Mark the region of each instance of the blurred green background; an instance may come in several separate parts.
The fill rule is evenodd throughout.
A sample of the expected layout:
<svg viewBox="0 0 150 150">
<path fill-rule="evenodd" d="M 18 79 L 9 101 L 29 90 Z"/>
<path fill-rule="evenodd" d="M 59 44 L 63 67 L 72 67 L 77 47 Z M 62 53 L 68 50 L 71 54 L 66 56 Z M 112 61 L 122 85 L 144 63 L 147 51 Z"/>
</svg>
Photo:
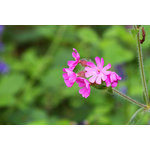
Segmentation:
<svg viewBox="0 0 150 150">
<path fill-rule="evenodd" d="M 115 95 L 110 95 L 104 91 L 102 91 L 92 88 L 90 96 L 86 99 L 79 94 L 77 83 L 71 89 L 66 86 L 62 77 L 62 69 L 67 67 L 67 61 L 72 59 L 72 49 L 76 48 L 80 54 L 81 58 L 87 58 L 93 60 L 97 56 L 104 58 L 105 64 L 110 63 L 112 64 L 112 70 L 116 72 L 124 79 L 118 83 L 117 89 L 143 103 L 143 93 L 138 66 L 136 45 L 136 41 L 131 32 L 131 26 L 60 26 L 40 26 L 5 26 L 0 38 L 3 46 L 0 52 L 0 60 L 6 63 L 9 68 L 9 72 L 0 74 L 0 124 L 7 124 L 44 125 L 82 124 L 92 124 L 99 125 L 116 124 L 118 125 L 127 123 L 138 107 Z M 142 44 L 146 77 L 150 91 L 150 61 L 149 57 L 150 53 L 150 26 L 144 26 L 146 33 L 146 41 Z M 149 124 L 149 117 L 140 119 L 139 124 Z"/>
</svg>

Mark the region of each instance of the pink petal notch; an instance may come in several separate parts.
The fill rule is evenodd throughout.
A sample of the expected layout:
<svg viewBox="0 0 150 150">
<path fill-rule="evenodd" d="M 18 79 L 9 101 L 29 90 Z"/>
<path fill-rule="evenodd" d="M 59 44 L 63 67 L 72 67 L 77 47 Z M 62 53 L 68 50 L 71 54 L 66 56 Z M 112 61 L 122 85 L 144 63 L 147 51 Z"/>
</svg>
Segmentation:
<svg viewBox="0 0 150 150">
<path fill-rule="evenodd" d="M 75 60 L 76 61 L 70 60 L 72 61 L 68 61 L 68 65 L 70 70 L 74 70 L 74 69 L 78 64 L 80 61 L 80 56 L 76 49 L 74 47 L 73 50 L 75 52 L 72 52 L 72 56 Z"/>
<path fill-rule="evenodd" d="M 73 71 L 68 68 L 64 68 L 63 71 L 64 72 L 63 75 L 64 81 L 66 84 L 67 85 L 65 86 L 72 87 L 76 80 L 77 75 L 75 74 L 77 73 L 71 72 Z"/>
</svg>

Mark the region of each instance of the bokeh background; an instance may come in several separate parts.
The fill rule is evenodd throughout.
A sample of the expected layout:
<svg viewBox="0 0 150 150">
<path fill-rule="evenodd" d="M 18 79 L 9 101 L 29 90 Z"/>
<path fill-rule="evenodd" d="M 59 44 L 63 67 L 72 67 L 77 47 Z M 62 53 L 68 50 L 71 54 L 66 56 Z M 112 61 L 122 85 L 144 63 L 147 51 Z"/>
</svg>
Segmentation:
<svg viewBox="0 0 150 150">
<path fill-rule="evenodd" d="M 76 83 L 72 88 L 67 88 L 62 77 L 62 69 L 67 66 L 67 61 L 72 59 L 72 49 L 76 48 L 80 54 L 81 58 L 87 58 L 93 60 L 97 56 L 104 58 L 105 64 L 110 63 L 112 64 L 112 70 L 117 72 L 122 78 L 117 87 L 117 89 L 143 103 L 144 103 L 143 96 L 142 84 L 141 84 L 136 46 L 136 41 L 131 30 L 133 26 L 61 26 L 35 26 L 0 26 L 0 124 L 8 124 L 43 125 L 84 124 L 107 125 L 116 124 L 118 125 L 127 124 L 131 117 L 138 108 L 138 107 L 130 103 L 115 95 L 111 95 L 102 90 L 102 91 L 92 88 L 90 96 L 86 99 L 81 96 L 78 92 L 79 89 Z M 148 88 L 150 89 L 150 37 L 150 26 L 144 26 L 146 33 L 146 41 L 142 44 L 146 77 L 148 84 Z M 141 117 L 138 124 L 149 124 L 149 117 Z"/>
</svg>

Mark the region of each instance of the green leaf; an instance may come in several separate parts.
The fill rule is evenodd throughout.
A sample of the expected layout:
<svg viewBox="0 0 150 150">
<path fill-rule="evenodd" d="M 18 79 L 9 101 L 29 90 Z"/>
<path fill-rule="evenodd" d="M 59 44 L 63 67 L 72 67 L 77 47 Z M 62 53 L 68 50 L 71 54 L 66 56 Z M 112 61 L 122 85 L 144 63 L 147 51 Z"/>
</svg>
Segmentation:
<svg viewBox="0 0 150 150">
<path fill-rule="evenodd" d="M 110 119 L 107 114 L 110 112 L 111 105 L 107 105 L 103 106 L 105 105 L 101 106 L 103 105 L 95 107 L 93 111 L 92 111 L 88 117 L 88 119 L 87 119 L 90 123 L 91 124 L 109 124 L 110 123 Z"/>
<path fill-rule="evenodd" d="M 48 25 L 50 26 L 44 25 L 46 26 L 35 26 L 35 30 L 36 32 L 40 37 L 53 38 L 56 34 L 57 28 L 60 26 L 52 25 Z"/>
<path fill-rule="evenodd" d="M 6 107 L 14 105 L 16 100 L 16 98 L 14 96 L 5 94 L 1 95 L 0 93 L 0 107 L 4 107 L 8 106 Z"/>
<path fill-rule="evenodd" d="M 2 95 L 4 94 L 9 95 L 13 95 L 21 91 L 24 87 L 25 83 L 25 79 L 24 75 L 20 74 L 10 74 L 6 76 L 5 76 L 1 79 L 0 88 L 0 96 L 2 93 Z"/>
<path fill-rule="evenodd" d="M 134 52 L 131 51 L 133 50 L 127 49 L 117 42 L 118 41 L 112 40 L 104 40 L 102 41 L 101 42 L 100 46 L 103 52 L 103 57 L 105 61 L 106 64 L 110 63 L 113 64 L 117 64 L 129 62 L 133 60 L 135 56 L 134 57 Z"/>
<path fill-rule="evenodd" d="M 96 44 L 97 45 L 100 41 L 100 39 L 95 31 L 90 28 L 82 28 L 78 30 L 78 36 L 83 42 L 92 44 Z"/>
<path fill-rule="evenodd" d="M 125 27 L 126 26 L 120 26 L 116 25 L 118 26 L 112 26 L 106 30 L 107 31 L 103 33 L 105 34 L 103 35 L 105 39 L 108 38 L 106 39 L 111 39 L 122 40 L 120 41 L 126 43 L 124 44 L 129 44 L 131 46 L 137 46 L 135 45 L 136 43 L 134 38 L 133 38 L 137 32 L 138 31 L 136 31 L 133 29 L 131 29 L 131 33 L 133 33 L 134 35 L 134 36 L 132 37 L 130 33 Z"/>
</svg>

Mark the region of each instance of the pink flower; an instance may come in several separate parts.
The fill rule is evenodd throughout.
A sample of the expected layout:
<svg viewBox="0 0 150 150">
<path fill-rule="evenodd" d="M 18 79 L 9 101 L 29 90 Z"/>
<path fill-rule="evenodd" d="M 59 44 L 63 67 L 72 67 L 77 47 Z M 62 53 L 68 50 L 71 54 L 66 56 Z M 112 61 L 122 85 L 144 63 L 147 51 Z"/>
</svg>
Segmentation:
<svg viewBox="0 0 150 150">
<path fill-rule="evenodd" d="M 121 77 L 117 74 L 114 72 L 109 71 L 107 70 L 111 68 L 111 64 L 109 64 L 104 67 L 104 60 L 105 59 L 101 58 L 101 61 L 99 57 L 95 57 L 96 65 L 92 62 L 89 62 L 84 59 L 80 60 L 80 56 L 76 49 L 73 48 L 73 50 L 72 55 L 75 60 L 68 61 L 68 64 L 69 68 L 63 68 L 63 75 L 64 81 L 68 87 L 72 87 L 75 82 L 78 84 L 80 89 L 79 92 L 84 98 L 86 98 L 90 95 L 90 91 L 91 91 L 90 85 L 92 85 L 97 88 L 99 88 L 100 87 L 95 85 L 100 85 L 103 81 L 105 82 L 107 87 L 111 86 L 113 88 L 117 86 L 118 82 L 118 80 L 121 80 Z M 74 68 L 80 63 L 83 66 L 81 67 L 86 67 L 82 70 L 81 70 L 77 73 L 73 72 Z M 89 79 L 86 79 L 87 78 Z M 95 84 L 92 84 L 93 83 Z"/>
<path fill-rule="evenodd" d="M 117 73 L 113 72 L 111 72 L 108 76 L 107 80 L 106 81 L 105 80 L 106 84 L 107 87 L 112 86 L 113 88 L 117 86 L 118 82 L 118 80 L 121 80 L 121 78 Z"/>
<path fill-rule="evenodd" d="M 78 64 L 80 60 L 80 56 L 76 49 L 74 48 L 73 47 L 74 52 L 72 52 L 72 56 L 74 57 L 75 61 L 68 61 L 68 63 L 69 69 L 73 70 L 77 65 Z"/>
<path fill-rule="evenodd" d="M 77 75 L 75 74 L 77 73 L 75 73 L 71 70 L 68 68 L 63 68 L 63 73 L 64 71 L 63 75 L 64 81 L 68 87 L 72 87 L 76 80 Z"/>
<path fill-rule="evenodd" d="M 104 61 L 102 57 L 100 62 L 100 58 L 98 57 L 95 58 L 95 59 L 97 66 L 92 62 L 87 62 L 87 66 L 88 66 L 90 67 L 85 67 L 85 71 L 86 71 L 85 75 L 88 79 L 90 77 L 89 81 L 92 83 L 96 82 L 96 84 L 101 84 L 101 82 L 106 80 L 107 79 L 107 75 L 108 75 L 112 72 L 110 71 L 106 71 L 111 68 L 111 64 L 106 65 L 108 66 L 103 67 L 104 65 Z"/>
<path fill-rule="evenodd" d="M 81 89 L 79 91 L 80 95 L 81 93 L 83 97 L 87 98 L 90 94 L 90 84 L 88 80 L 84 78 L 80 77 L 77 77 L 76 81 L 77 83 Z"/>
</svg>

